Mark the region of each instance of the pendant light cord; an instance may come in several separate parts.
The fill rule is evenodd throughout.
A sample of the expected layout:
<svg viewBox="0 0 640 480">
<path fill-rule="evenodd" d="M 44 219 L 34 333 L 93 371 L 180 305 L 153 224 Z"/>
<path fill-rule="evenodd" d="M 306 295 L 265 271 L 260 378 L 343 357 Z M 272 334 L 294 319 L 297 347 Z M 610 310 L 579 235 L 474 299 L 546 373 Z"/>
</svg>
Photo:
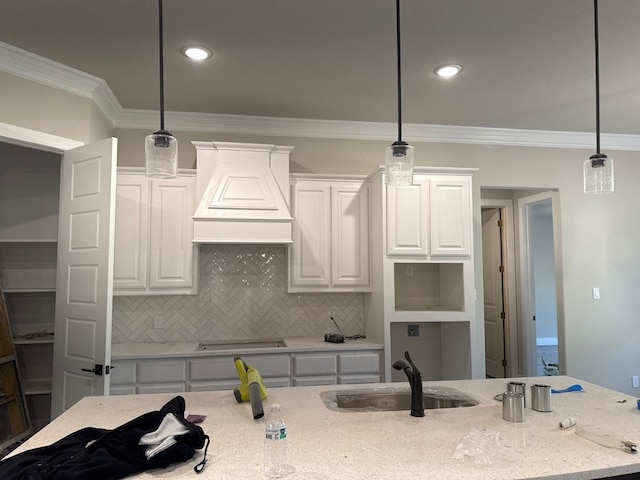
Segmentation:
<svg viewBox="0 0 640 480">
<path fill-rule="evenodd" d="M 595 48 L 595 82 L 596 104 L 596 153 L 600 155 L 600 109 L 599 76 L 599 44 L 598 21 L 598 0 L 594 0 L 594 26 Z"/>
<path fill-rule="evenodd" d="M 400 19 L 400 0 L 396 0 L 396 14 L 397 60 L 397 92 L 398 114 L 398 142 L 402 142 L 402 106 L 401 83 L 401 42 Z"/>
<path fill-rule="evenodd" d="M 160 84 L 160 117 L 161 123 L 160 128 L 163 132 L 165 130 L 164 125 L 164 79 L 163 42 L 163 1 L 159 0 L 159 62 Z"/>
</svg>

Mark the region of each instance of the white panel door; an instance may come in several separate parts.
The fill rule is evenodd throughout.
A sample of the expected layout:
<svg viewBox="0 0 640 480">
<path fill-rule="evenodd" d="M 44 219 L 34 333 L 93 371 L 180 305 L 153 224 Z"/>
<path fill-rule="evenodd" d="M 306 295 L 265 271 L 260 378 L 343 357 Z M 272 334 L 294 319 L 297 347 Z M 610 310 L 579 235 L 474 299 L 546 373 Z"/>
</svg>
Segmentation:
<svg viewBox="0 0 640 480">
<path fill-rule="evenodd" d="M 192 242 L 193 234 L 193 219 L 195 196 L 195 178 L 178 178 L 167 180 L 153 180 L 151 187 L 151 210 L 150 263 L 150 288 L 173 287 L 191 287 L 193 283 L 192 264 L 194 246 Z"/>
<path fill-rule="evenodd" d="M 298 184 L 293 186 L 292 199 L 293 204 L 292 209 L 294 217 L 293 228 L 293 244 L 291 248 L 292 259 L 291 264 L 291 285 L 300 287 L 307 286 L 329 286 L 331 271 L 331 227 L 330 188 L 329 184 Z"/>
<path fill-rule="evenodd" d="M 368 208 L 369 202 L 367 185 L 355 184 L 353 185 L 338 185 L 332 187 L 332 285 L 337 286 L 362 286 L 369 285 L 369 255 Z"/>
<path fill-rule="evenodd" d="M 57 280 L 52 397 L 52 419 L 86 396 L 108 394 L 109 381 L 107 376 L 111 350 L 111 330 L 115 201 L 116 157 L 117 139 L 112 138 L 64 152 L 62 163 L 59 220 L 59 235 L 57 267 Z"/>
<path fill-rule="evenodd" d="M 435 178 L 431 180 L 429 189 L 430 209 L 430 252 L 432 256 L 471 256 L 471 231 L 472 227 L 471 208 L 471 177 L 449 177 Z"/>
<path fill-rule="evenodd" d="M 149 180 L 146 176 L 121 174 L 117 175 L 116 196 L 115 237 L 114 278 L 114 289 L 143 289 L 147 288 L 149 217 Z"/>
<path fill-rule="evenodd" d="M 429 183 L 428 178 L 415 175 L 414 184 L 410 186 L 387 186 L 387 255 L 401 255 L 426 257 L 428 253 L 427 237 L 429 217 L 428 219 Z"/>
<path fill-rule="evenodd" d="M 504 378 L 506 374 L 505 368 L 506 364 L 504 327 L 503 286 L 502 260 L 501 247 L 502 241 L 499 222 L 500 218 L 500 210 L 496 208 L 482 209 L 482 238 L 483 246 L 482 250 L 484 299 L 485 356 L 486 375 L 495 378 Z"/>
</svg>

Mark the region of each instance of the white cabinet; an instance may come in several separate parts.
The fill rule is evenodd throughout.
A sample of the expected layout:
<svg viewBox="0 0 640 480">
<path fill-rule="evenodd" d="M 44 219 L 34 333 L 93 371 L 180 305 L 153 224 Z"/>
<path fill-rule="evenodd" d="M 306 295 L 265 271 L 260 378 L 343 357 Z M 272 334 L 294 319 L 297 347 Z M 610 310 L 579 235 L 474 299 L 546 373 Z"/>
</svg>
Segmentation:
<svg viewBox="0 0 640 480">
<path fill-rule="evenodd" d="M 381 360 L 380 354 L 376 351 L 359 350 L 355 351 L 306 352 L 292 354 L 292 385 L 297 386 L 351 384 L 376 383 L 380 382 Z"/>
<path fill-rule="evenodd" d="M 197 269 L 198 249 L 192 242 L 193 228 L 192 216 L 195 204 L 195 175 L 189 175 L 167 180 L 149 179 L 141 172 L 128 169 L 118 173 L 117 180 L 114 270 L 114 295 L 190 294 L 197 293 Z"/>
<path fill-rule="evenodd" d="M 165 358 L 121 359 L 112 361 L 113 367 L 110 374 L 111 385 L 110 390 L 112 395 L 168 392 L 232 390 L 241 384 L 235 365 L 235 355 L 223 355 Z M 309 385 L 322 385 L 376 383 L 381 382 L 381 356 L 379 350 L 338 350 L 311 352 L 256 353 L 241 355 L 244 361 L 258 370 L 267 388 Z"/>
<path fill-rule="evenodd" d="M 113 395 L 162 393 L 178 393 L 186 391 L 187 367 L 186 359 L 181 358 L 170 359 L 146 359 L 135 361 L 113 361 L 110 376 L 111 387 L 109 392 Z"/>
<path fill-rule="evenodd" d="M 293 228 L 293 243 L 289 250 L 289 267 L 288 284 L 290 292 L 363 291 L 370 291 L 369 256 L 369 185 L 354 177 L 335 177 L 328 179 L 310 175 L 293 175 L 291 182 L 292 214 L 294 219 Z"/>
<path fill-rule="evenodd" d="M 372 294 L 364 298 L 367 315 L 365 333 L 367 337 L 385 343 L 384 380 L 404 380 L 402 373 L 393 375 L 392 363 L 403 356 L 404 351 L 410 351 L 430 380 L 467 378 L 479 368 L 471 362 L 479 357 L 476 353 L 476 292 L 474 283 L 472 181 L 475 169 L 459 168 L 415 167 L 413 185 L 405 187 L 386 186 L 384 182 L 384 171 L 381 169 L 370 176 L 372 205 L 371 210 L 376 213 L 371 216 Z M 418 333 L 418 337 L 408 335 L 408 330 Z"/>
<path fill-rule="evenodd" d="M 241 384 L 236 368 L 233 355 L 192 358 L 188 359 L 189 371 L 188 391 L 196 391 L 232 390 Z M 290 353 L 280 354 L 252 354 L 242 355 L 242 359 L 249 365 L 257 369 L 260 373 L 266 388 L 285 387 L 290 386 Z"/>
<path fill-rule="evenodd" d="M 471 178 L 467 176 L 440 176 L 414 175 L 414 185 L 398 187 L 387 186 L 387 254 L 391 256 L 436 257 L 467 257 L 471 255 L 472 223 L 471 198 Z"/>
</svg>

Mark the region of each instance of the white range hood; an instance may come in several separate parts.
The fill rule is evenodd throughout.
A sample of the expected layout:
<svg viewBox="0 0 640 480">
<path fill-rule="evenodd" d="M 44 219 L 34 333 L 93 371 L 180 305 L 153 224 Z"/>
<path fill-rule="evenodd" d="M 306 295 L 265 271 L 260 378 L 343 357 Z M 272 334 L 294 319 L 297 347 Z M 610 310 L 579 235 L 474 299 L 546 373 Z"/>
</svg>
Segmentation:
<svg viewBox="0 0 640 480">
<path fill-rule="evenodd" d="M 287 244 L 292 242 L 292 219 L 289 208 L 289 156 L 293 147 L 264 144 L 218 142 L 194 142 L 197 154 L 197 185 L 199 204 L 193 216 L 194 228 L 193 242 L 201 244 L 220 243 L 260 243 Z"/>
</svg>

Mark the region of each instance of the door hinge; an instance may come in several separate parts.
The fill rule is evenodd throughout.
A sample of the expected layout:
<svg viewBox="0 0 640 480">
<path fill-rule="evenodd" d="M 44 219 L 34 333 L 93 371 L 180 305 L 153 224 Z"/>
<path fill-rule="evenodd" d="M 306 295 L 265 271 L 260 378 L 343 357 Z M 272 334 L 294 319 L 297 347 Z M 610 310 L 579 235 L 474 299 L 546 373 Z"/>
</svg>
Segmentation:
<svg viewBox="0 0 640 480">
<path fill-rule="evenodd" d="M 507 362 L 506 359 L 502 359 L 502 366 L 505 367 L 507 366 Z"/>
<path fill-rule="evenodd" d="M 505 312 L 501 312 L 500 314 L 500 318 L 504 320 L 506 317 L 506 316 Z"/>
<path fill-rule="evenodd" d="M 504 273 L 504 266 L 502 265 L 499 266 L 499 271 L 500 273 Z"/>
<path fill-rule="evenodd" d="M 498 227 L 502 228 L 504 225 L 504 221 L 502 220 L 498 220 Z"/>
<path fill-rule="evenodd" d="M 536 317 L 535 314 L 532 318 L 533 321 L 536 321 Z"/>
</svg>

